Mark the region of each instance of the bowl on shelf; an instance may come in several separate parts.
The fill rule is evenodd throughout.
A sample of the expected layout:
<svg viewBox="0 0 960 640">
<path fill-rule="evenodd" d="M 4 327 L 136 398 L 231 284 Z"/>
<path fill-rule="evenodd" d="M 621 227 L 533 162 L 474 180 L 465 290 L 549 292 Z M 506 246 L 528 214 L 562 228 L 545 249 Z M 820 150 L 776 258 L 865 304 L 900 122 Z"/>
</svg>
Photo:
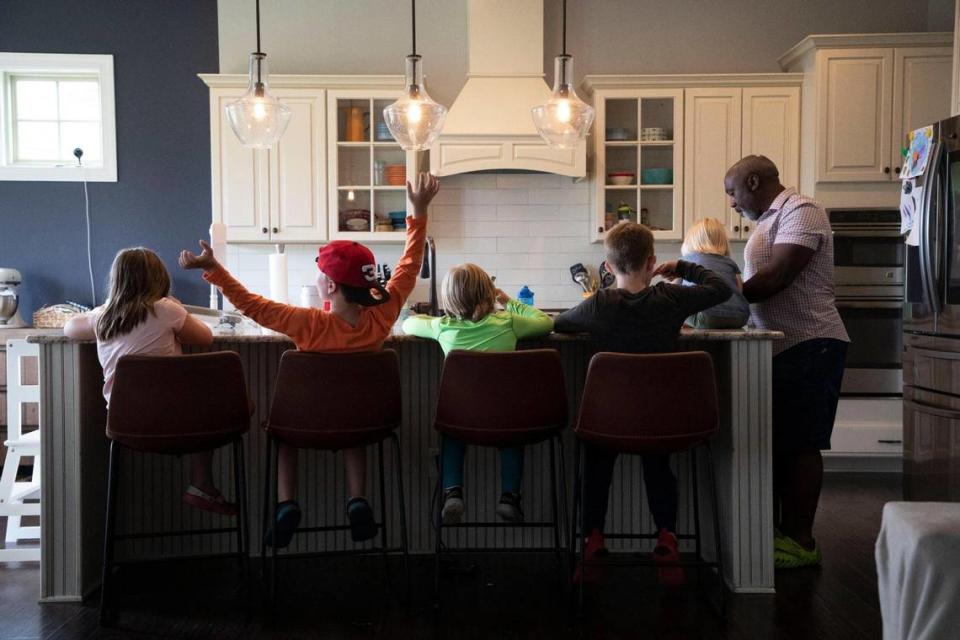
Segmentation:
<svg viewBox="0 0 960 640">
<path fill-rule="evenodd" d="M 651 185 L 669 185 L 673 183 L 673 170 L 666 168 L 649 168 L 641 170 L 641 183 Z"/>
<path fill-rule="evenodd" d="M 351 218 L 345 221 L 346 228 L 350 231 L 370 231 L 370 222 L 368 219 L 356 218 Z"/>
<path fill-rule="evenodd" d="M 394 141 L 394 138 L 387 125 L 383 122 L 378 122 L 375 129 L 375 137 L 376 141 Z"/>
<path fill-rule="evenodd" d="M 614 127 L 605 129 L 605 139 L 609 141 L 624 141 L 632 139 L 632 132 L 626 128 Z"/>
<path fill-rule="evenodd" d="M 608 174 L 608 184 L 615 185 L 621 186 L 626 185 L 632 185 L 634 182 L 636 177 L 635 173 L 629 172 L 614 172 Z"/>
<path fill-rule="evenodd" d="M 406 181 L 406 164 L 387 164 L 384 168 L 384 178 L 388 186 L 403 186 Z"/>
<path fill-rule="evenodd" d="M 390 221 L 394 223 L 406 221 L 407 213 L 405 210 L 396 210 L 388 212 L 388 216 Z"/>
<path fill-rule="evenodd" d="M 656 141 L 666 141 L 670 140 L 670 133 L 667 129 L 660 127 L 647 127 L 640 130 L 640 140 L 645 142 Z"/>
</svg>

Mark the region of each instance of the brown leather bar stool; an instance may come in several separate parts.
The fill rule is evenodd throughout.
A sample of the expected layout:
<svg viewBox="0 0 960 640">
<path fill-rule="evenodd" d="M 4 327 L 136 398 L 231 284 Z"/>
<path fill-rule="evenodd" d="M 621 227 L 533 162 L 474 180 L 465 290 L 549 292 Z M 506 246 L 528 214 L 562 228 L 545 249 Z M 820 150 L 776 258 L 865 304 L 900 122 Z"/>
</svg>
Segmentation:
<svg viewBox="0 0 960 640">
<path fill-rule="evenodd" d="M 124 356 L 118 361 L 107 419 L 106 436 L 110 439 L 100 614 L 101 625 L 106 623 L 110 606 L 115 540 L 236 533 L 237 552 L 217 555 L 239 558 L 245 579 L 248 556 L 247 509 L 243 436 L 248 430 L 252 411 L 241 361 L 234 351 L 174 356 Z M 116 535 L 115 530 L 118 475 L 123 448 L 151 454 L 180 455 L 209 451 L 232 444 L 234 487 L 238 508 L 235 527 L 185 530 Z"/>
<path fill-rule="evenodd" d="M 712 359 L 707 352 L 688 352 L 664 354 L 623 354 L 602 352 L 593 356 L 589 365 L 575 433 L 577 437 L 575 455 L 577 474 L 573 522 L 580 515 L 580 561 L 584 571 L 591 563 L 586 562 L 583 478 L 581 459 L 581 442 L 622 454 L 635 455 L 689 452 L 693 495 L 694 534 L 677 534 L 679 540 L 694 540 L 696 560 L 680 560 L 680 566 L 696 566 L 698 571 L 703 568 L 716 568 L 719 576 L 721 617 L 725 616 L 726 593 L 723 584 L 722 547 L 716 484 L 710 441 L 719 431 L 718 399 Z M 705 449 L 710 484 L 716 561 L 705 561 L 702 556 L 697 463 L 696 451 L 701 447 Z M 618 532 L 604 536 L 613 539 L 656 539 L 656 534 Z M 654 565 L 652 560 L 617 561 L 621 565 Z M 580 581 L 579 606 L 583 605 L 584 579 Z M 571 539 L 577 539 L 575 523 Z"/>
<path fill-rule="evenodd" d="M 566 529 L 566 493 L 564 459 L 561 435 L 568 422 L 567 402 L 563 372 L 558 352 L 552 348 L 509 352 L 451 351 L 446 357 L 440 386 L 435 428 L 441 434 L 455 438 L 469 445 L 502 448 L 550 442 L 552 521 L 513 523 L 491 522 L 467 522 L 451 525 L 442 523 L 442 493 L 443 446 L 439 447 L 439 470 L 435 494 L 435 593 L 439 607 L 441 553 L 491 551 L 556 551 L 561 572 L 563 568 L 562 531 Z M 554 528 L 554 546 L 545 548 L 483 548 L 453 549 L 443 544 L 443 528 Z M 560 459 L 560 474 L 557 473 L 557 451 Z"/>
<path fill-rule="evenodd" d="M 389 587 L 388 554 L 399 552 L 403 554 L 409 585 L 409 558 L 400 446 L 396 432 L 403 420 L 398 355 L 392 350 L 356 353 L 308 353 L 290 350 L 282 355 L 269 417 L 264 426 L 267 436 L 264 512 L 264 533 L 270 525 L 277 507 L 276 468 L 279 448 L 272 445 L 276 442 L 300 449 L 324 450 L 332 452 L 377 444 L 378 452 L 381 521 L 375 525 L 380 529 L 381 545 L 377 548 L 284 555 L 290 557 L 382 554 L 384 562 L 385 582 Z M 395 454 L 395 468 L 399 507 L 401 547 L 387 547 L 388 536 L 383 442 L 388 439 L 392 441 Z M 275 605 L 277 547 L 272 547 L 269 564 L 271 608 Z M 298 533 L 344 531 L 350 530 L 349 524 L 298 528 Z M 266 540 L 261 545 L 261 559 L 266 566 Z"/>
</svg>

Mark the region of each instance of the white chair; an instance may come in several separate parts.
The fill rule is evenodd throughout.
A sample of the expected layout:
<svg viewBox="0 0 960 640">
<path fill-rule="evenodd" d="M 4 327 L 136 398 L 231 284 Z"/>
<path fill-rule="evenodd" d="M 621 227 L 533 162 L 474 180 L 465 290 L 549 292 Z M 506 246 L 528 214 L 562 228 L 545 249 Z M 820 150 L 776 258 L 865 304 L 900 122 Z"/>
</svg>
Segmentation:
<svg viewBox="0 0 960 640">
<path fill-rule="evenodd" d="M 7 451 L 0 480 L 0 516 L 6 516 L 6 529 L 5 542 L 9 544 L 40 539 L 40 526 L 21 526 L 23 516 L 40 516 L 40 505 L 39 501 L 41 468 L 40 433 L 39 429 L 24 434 L 22 422 L 23 405 L 27 403 L 40 403 L 39 384 L 27 385 L 23 383 L 23 359 L 40 355 L 38 345 L 28 343 L 24 340 L 8 340 L 6 344 L 8 425 L 7 439 L 4 443 Z M 38 548 L 23 548 L 0 549 L 0 562 L 27 561 L 40 561 L 40 552 Z M 24 458 L 33 458 L 32 472 L 29 480 L 18 480 L 17 475 Z"/>
</svg>

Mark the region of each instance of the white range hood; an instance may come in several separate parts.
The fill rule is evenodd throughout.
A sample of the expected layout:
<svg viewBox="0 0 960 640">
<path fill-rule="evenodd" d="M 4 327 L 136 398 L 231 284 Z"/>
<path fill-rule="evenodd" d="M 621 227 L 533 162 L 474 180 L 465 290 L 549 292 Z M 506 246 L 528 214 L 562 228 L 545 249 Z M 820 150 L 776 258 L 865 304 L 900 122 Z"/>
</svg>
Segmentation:
<svg viewBox="0 0 960 640">
<path fill-rule="evenodd" d="M 477 171 L 500 170 L 522 170 L 582 177 L 586 175 L 586 144 L 582 142 L 576 149 L 553 149 L 544 142 L 534 125 L 530 109 L 550 98 L 551 90 L 544 80 L 543 65 L 543 0 L 468 0 L 468 47 L 469 69 L 466 84 L 450 108 L 443 131 L 431 151 L 431 172 L 440 176 Z"/>
</svg>

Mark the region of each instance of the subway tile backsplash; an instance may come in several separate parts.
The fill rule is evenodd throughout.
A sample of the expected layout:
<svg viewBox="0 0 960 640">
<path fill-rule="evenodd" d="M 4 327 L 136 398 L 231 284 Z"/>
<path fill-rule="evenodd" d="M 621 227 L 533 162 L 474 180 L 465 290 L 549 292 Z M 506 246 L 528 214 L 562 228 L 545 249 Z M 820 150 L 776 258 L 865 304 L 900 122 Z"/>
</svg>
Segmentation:
<svg viewBox="0 0 960 640">
<path fill-rule="evenodd" d="M 591 183 L 550 174 L 467 174 L 441 178 L 441 189 L 432 205 L 428 232 L 436 241 L 439 278 L 452 266 L 464 262 L 473 262 L 485 268 L 496 280 L 498 286 L 514 296 L 524 284 L 534 291 L 537 306 L 547 308 L 567 308 L 581 301 L 580 287 L 570 278 L 569 266 L 582 261 L 594 274 L 603 257 L 602 244 L 591 242 Z M 268 255 L 275 250 L 272 245 L 228 245 L 227 266 L 251 291 L 264 295 L 269 292 Z M 314 284 L 316 274 L 316 245 L 287 245 L 289 300 L 294 304 L 299 301 L 301 286 Z M 402 250 L 401 244 L 371 244 L 378 262 L 395 265 Z M 657 242 L 658 259 L 665 260 L 678 258 L 679 242 Z M 425 282 L 419 280 L 409 302 L 425 300 L 428 294 Z M 734 258 L 742 265 L 742 244 L 736 243 Z"/>
</svg>

